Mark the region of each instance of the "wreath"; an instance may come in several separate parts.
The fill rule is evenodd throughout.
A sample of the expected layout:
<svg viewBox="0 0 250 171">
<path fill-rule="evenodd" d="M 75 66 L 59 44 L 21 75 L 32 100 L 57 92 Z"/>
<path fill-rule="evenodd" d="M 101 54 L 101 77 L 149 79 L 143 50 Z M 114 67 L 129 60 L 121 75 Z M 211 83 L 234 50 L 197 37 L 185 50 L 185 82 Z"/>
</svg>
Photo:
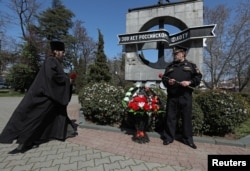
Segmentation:
<svg viewBox="0 0 250 171">
<path fill-rule="evenodd" d="M 145 131 L 146 127 L 149 122 L 149 120 L 152 121 L 152 126 L 155 127 L 155 116 L 162 112 L 166 112 L 161 108 L 161 103 L 159 97 L 153 90 L 153 89 L 146 86 L 142 86 L 138 85 L 140 86 L 132 87 L 125 93 L 125 97 L 123 98 L 122 103 L 124 107 L 126 112 L 134 115 L 136 132 L 133 137 L 132 139 L 136 142 L 140 143 L 144 143 L 149 142 L 149 139 Z"/>
</svg>

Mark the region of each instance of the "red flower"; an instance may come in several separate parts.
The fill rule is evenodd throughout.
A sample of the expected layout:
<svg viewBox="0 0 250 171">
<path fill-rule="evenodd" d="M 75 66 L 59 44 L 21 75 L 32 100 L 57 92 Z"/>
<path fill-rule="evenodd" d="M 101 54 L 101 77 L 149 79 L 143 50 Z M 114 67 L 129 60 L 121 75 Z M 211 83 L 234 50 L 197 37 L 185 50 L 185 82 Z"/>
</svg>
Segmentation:
<svg viewBox="0 0 250 171">
<path fill-rule="evenodd" d="M 159 73 L 158 77 L 161 78 L 163 77 L 163 74 L 161 73 Z"/>
<path fill-rule="evenodd" d="M 158 111 L 160 107 L 158 107 L 160 106 L 156 104 L 152 104 L 152 110 L 154 111 Z"/>
<path fill-rule="evenodd" d="M 145 114 L 157 113 L 160 109 L 159 102 L 159 97 L 148 87 L 142 87 L 144 88 L 142 92 L 142 89 L 139 89 L 140 91 L 133 94 L 131 92 L 131 96 L 132 96 L 130 100 L 126 100 L 127 104 L 127 108 L 129 109 L 129 112 L 133 112 L 135 114 L 142 114 L 147 113 Z"/>
<path fill-rule="evenodd" d="M 70 75 L 70 79 L 74 80 L 74 78 L 75 80 L 77 76 L 76 73 L 71 73 Z"/>
<path fill-rule="evenodd" d="M 128 105 L 128 108 L 130 108 L 134 110 L 135 111 L 139 110 L 140 108 L 137 104 L 137 102 L 131 101 L 130 101 Z"/>
<path fill-rule="evenodd" d="M 145 102 L 146 103 L 147 102 L 147 98 L 144 96 L 135 96 L 134 99 L 135 102 Z"/>
<path fill-rule="evenodd" d="M 155 96 L 151 98 L 152 103 L 158 103 L 159 101 L 158 100 L 158 96 Z"/>
<path fill-rule="evenodd" d="M 149 111 L 150 109 L 150 105 L 147 103 L 145 103 L 143 107 L 143 108 L 145 111 Z"/>
</svg>

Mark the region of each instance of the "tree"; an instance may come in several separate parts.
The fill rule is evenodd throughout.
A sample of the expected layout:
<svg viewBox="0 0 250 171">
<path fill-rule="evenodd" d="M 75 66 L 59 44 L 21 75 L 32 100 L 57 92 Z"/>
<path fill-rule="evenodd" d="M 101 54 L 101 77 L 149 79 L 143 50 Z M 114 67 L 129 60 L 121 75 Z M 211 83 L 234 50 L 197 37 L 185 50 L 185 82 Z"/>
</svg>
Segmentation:
<svg viewBox="0 0 250 171">
<path fill-rule="evenodd" d="M 34 79 L 36 74 L 39 70 L 40 66 L 40 58 L 38 49 L 35 43 L 35 42 L 28 41 L 24 44 L 23 49 L 21 56 L 21 60 L 20 62 L 27 65 L 28 66 L 29 66 L 34 74 L 31 75 L 34 75 Z"/>
<path fill-rule="evenodd" d="M 107 58 L 104 52 L 104 43 L 103 36 L 100 30 L 98 28 L 98 46 L 95 59 L 94 64 L 90 65 L 89 70 L 89 76 L 88 81 L 91 82 L 102 82 L 100 81 L 110 82 L 111 78 L 111 74 L 109 71 L 108 63 L 107 62 Z"/>
<path fill-rule="evenodd" d="M 73 27 L 73 23 L 72 18 L 75 16 L 74 13 L 69 10 L 62 4 L 61 0 L 53 0 L 52 3 L 52 8 L 49 8 L 41 13 L 37 16 L 38 24 L 36 28 L 37 33 L 39 34 L 42 39 L 43 43 L 44 51 L 46 55 L 44 56 L 49 56 L 50 52 L 50 47 L 49 42 L 53 40 L 57 40 L 61 41 L 65 43 L 65 47 L 66 53 L 65 51 L 64 64 L 65 68 L 69 68 L 72 64 L 72 59 L 69 48 L 73 38 L 72 37 L 69 33 L 69 30 Z"/>
<path fill-rule="evenodd" d="M 67 9 L 65 7 L 61 2 L 60 0 L 53 0 L 52 4 L 52 8 L 49 8 L 41 13 L 37 16 L 39 25 L 38 28 L 38 30 L 41 36 L 46 38 L 46 40 L 50 41 L 55 39 L 56 40 L 64 40 L 65 36 L 69 35 L 68 34 L 69 29 L 73 27 L 72 17 L 74 17 L 74 13 Z"/>
<path fill-rule="evenodd" d="M 21 92 L 25 92 L 23 91 L 28 90 L 36 76 L 38 71 L 39 71 L 40 66 L 39 62 L 39 58 L 37 49 L 35 45 L 28 41 L 26 44 L 24 44 L 23 50 L 20 57 L 19 58 L 19 63 L 14 64 L 11 68 L 10 71 L 10 72 L 7 76 L 7 83 L 15 90 L 21 90 Z"/>
<path fill-rule="evenodd" d="M 205 8 L 205 21 L 208 23 L 216 23 L 217 25 L 215 32 L 216 34 L 216 38 L 210 39 L 207 42 L 207 46 L 205 49 L 206 51 L 204 59 L 204 67 L 205 71 L 204 78 L 208 77 L 206 82 L 204 81 L 207 86 L 209 81 L 210 83 L 209 87 L 213 89 L 216 89 L 219 81 L 223 75 L 229 64 L 225 61 L 230 61 L 230 57 L 226 57 L 225 53 L 227 53 L 224 51 L 229 51 L 227 46 L 226 48 L 225 46 L 225 42 L 227 34 L 225 29 L 228 22 L 227 20 L 229 19 L 230 10 L 224 6 L 220 6 L 213 9 L 211 9 Z"/>
<path fill-rule="evenodd" d="M 236 22 L 231 32 L 234 36 L 236 41 L 234 42 L 233 47 L 235 47 L 235 56 L 233 60 L 231 65 L 234 70 L 236 78 L 235 83 L 235 84 L 239 86 L 239 91 L 242 91 L 247 84 L 249 83 L 250 77 L 250 63 L 249 65 L 250 59 L 250 9 L 249 11 L 250 5 L 250 1 L 244 3 L 240 3 L 238 7 L 236 9 L 237 17 L 234 19 Z"/>
<path fill-rule="evenodd" d="M 33 27 L 35 20 L 35 15 L 40 6 L 35 0 L 25 0 L 27 1 L 19 0 L 11 0 L 8 4 L 9 8 L 17 14 L 22 34 L 21 38 L 25 41 L 23 45 L 18 44 L 21 49 L 21 54 L 18 52 L 15 53 L 19 55 L 13 55 L 13 51 L 7 59 L 6 64 L 11 62 L 13 65 L 10 72 L 7 76 L 7 80 L 11 86 L 17 90 L 19 89 L 22 91 L 28 89 L 34 79 L 39 68 L 40 67 L 39 62 L 40 61 L 39 56 L 39 45 L 37 45 L 37 37 L 34 33 Z M 10 58 L 14 56 L 18 56 L 20 58 L 12 59 Z"/>
<path fill-rule="evenodd" d="M 6 81 L 9 86 L 10 84 L 12 88 L 16 91 L 20 90 L 21 92 L 25 92 L 30 86 L 32 83 L 33 79 L 34 79 L 32 74 L 33 72 L 29 66 L 21 63 L 16 63 L 18 64 L 14 64 L 13 67 L 11 67 L 9 74 L 8 73 Z"/>
<path fill-rule="evenodd" d="M 108 62 L 110 70 L 112 74 L 112 80 L 115 86 L 116 85 L 124 87 L 125 85 L 125 56 L 120 53 L 121 54 L 117 54 L 113 59 Z"/>
<path fill-rule="evenodd" d="M 8 37 L 4 34 L 0 34 L 1 35 L 0 40 L 1 38 L 0 58 L 0 77 L 3 77 L 3 80 L 8 72 L 9 67 L 16 63 L 20 61 L 20 53 L 19 53 L 21 48 L 18 45 L 17 40 L 11 37 Z"/>
<path fill-rule="evenodd" d="M 73 65 L 71 69 L 78 74 L 76 81 L 75 80 L 76 92 L 79 92 L 82 87 L 88 83 L 87 76 L 87 68 L 94 60 L 94 54 L 96 50 L 96 42 L 94 42 L 92 38 L 90 38 L 87 34 L 86 28 L 83 26 L 83 22 L 78 20 L 74 22 L 73 33 L 73 40 L 70 48 L 71 50 L 72 62 Z"/>
<path fill-rule="evenodd" d="M 42 5 L 35 0 L 11 0 L 9 6 L 13 11 L 15 11 L 18 16 L 22 33 L 22 36 L 24 40 L 27 40 L 29 36 L 32 31 L 32 25 L 34 25 L 34 23 L 36 12 L 40 7 Z"/>
<path fill-rule="evenodd" d="M 204 18 L 206 23 L 216 23 L 217 25 L 215 31 L 216 37 L 208 40 L 204 58 L 204 73 L 205 83 L 209 88 L 214 89 L 218 88 L 219 84 L 222 80 L 232 79 L 236 80 L 235 85 L 239 85 L 240 92 L 249 81 L 249 75 L 245 75 L 249 69 L 249 64 L 250 60 L 249 56 L 250 52 L 249 43 L 250 35 L 249 37 L 250 11 L 250 1 L 244 2 L 246 3 L 241 2 L 233 9 L 228 8 L 224 5 L 220 5 L 213 9 L 205 8 Z"/>
<path fill-rule="evenodd" d="M 2 34 L 5 29 L 6 31 L 6 27 L 7 28 L 9 23 L 11 23 L 12 19 L 11 21 L 11 17 L 6 11 L 0 10 L 0 33 Z M 3 5 L 3 2 L 0 0 L 1 5 Z"/>
</svg>

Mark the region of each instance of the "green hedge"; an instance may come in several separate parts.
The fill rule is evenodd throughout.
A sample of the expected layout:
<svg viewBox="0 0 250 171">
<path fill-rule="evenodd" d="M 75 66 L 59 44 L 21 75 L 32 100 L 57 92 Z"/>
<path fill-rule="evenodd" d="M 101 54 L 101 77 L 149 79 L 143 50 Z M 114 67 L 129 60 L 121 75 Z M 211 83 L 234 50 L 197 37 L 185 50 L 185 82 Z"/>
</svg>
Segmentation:
<svg viewBox="0 0 250 171">
<path fill-rule="evenodd" d="M 124 91 L 123 89 L 104 82 L 100 83 L 89 84 L 81 89 L 81 90 L 78 97 L 81 104 L 83 113 L 86 119 L 91 121 L 97 124 L 106 125 L 113 125 L 119 123 L 121 123 L 123 112 L 124 110 L 121 102 L 123 98 Z"/>
<path fill-rule="evenodd" d="M 209 90 L 202 92 L 198 91 L 193 94 L 193 116 L 192 120 L 193 124 L 193 131 L 194 135 L 224 136 L 229 133 L 231 133 L 245 121 L 250 119 L 250 96 L 245 94 L 218 90 Z M 114 124 L 127 127 L 133 127 L 133 117 L 126 113 L 124 107 L 121 102 L 125 94 L 125 90 L 119 87 L 116 87 L 107 83 L 96 83 L 94 84 L 90 84 L 82 88 L 79 94 L 79 101 L 82 106 L 83 113 L 86 119 L 97 124 L 108 125 L 114 125 Z M 164 127 L 165 111 L 161 115 L 153 117 L 149 117 L 148 127 L 148 131 L 162 131 Z M 167 96 L 161 89 L 153 89 L 159 97 L 163 105 L 165 105 L 167 100 Z M 179 122 L 177 131 L 181 131 L 181 122 Z"/>
<path fill-rule="evenodd" d="M 198 103 L 204 114 L 204 118 L 203 131 L 204 134 L 218 136 L 223 136 L 228 133 L 230 133 L 245 120 L 247 119 L 249 115 L 248 116 L 249 111 L 247 109 L 245 101 L 241 98 L 235 93 L 228 92 L 219 90 L 211 90 L 198 94 L 195 100 Z"/>
</svg>

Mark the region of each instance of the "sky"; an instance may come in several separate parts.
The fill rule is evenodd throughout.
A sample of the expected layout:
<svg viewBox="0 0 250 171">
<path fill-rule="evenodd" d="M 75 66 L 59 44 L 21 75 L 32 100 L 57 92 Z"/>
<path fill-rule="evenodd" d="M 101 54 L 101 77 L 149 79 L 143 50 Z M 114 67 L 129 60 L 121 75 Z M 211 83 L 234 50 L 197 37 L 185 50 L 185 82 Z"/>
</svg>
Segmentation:
<svg viewBox="0 0 250 171">
<path fill-rule="evenodd" d="M 75 15 L 74 20 L 79 20 L 83 21 L 83 25 L 86 29 L 89 36 L 93 38 L 96 42 L 98 39 L 98 30 L 99 28 L 104 37 L 104 52 L 108 58 L 112 58 L 119 55 L 122 51 L 122 46 L 118 44 L 118 34 L 126 34 L 126 14 L 130 8 L 134 8 L 148 6 L 157 4 L 158 0 L 61 0 L 63 4 L 68 9 L 72 11 Z M 212 8 L 220 4 L 224 4 L 229 6 L 233 6 L 236 0 L 203 0 L 205 6 Z M 4 33 L 11 36 L 20 35 L 21 33 L 20 26 L 11 24 Z M 46 9 L 51 6 L 52 0 L 37 0 L 42 3 L 42 9 Z M 6 4 L 10 0 L 0 0 L 0 11 L 8 11 Z M 176 2 L 181 0 L 170 0 L 170 2 Z M 173 32 L 169 34 L 174 34 Z"/>
</svg>

